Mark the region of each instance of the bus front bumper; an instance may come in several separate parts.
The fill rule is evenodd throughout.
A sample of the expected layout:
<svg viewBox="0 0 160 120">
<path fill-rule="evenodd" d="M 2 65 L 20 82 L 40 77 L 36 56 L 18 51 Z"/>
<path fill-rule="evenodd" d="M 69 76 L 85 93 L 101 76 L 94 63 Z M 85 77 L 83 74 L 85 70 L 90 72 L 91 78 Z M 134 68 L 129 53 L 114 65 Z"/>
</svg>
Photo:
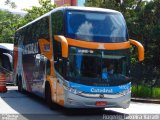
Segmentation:
<svg viewBox="0 0 160 120">
<path fill-rule="evenodd" d="M 66 90 L 65 91 L 65 102 L 64 106 L 68 108 L 128 108 L 130 103 L 131 96 L 131 92 L 128 93 L 122 96 L 113 98 L 108 98 L 104 97 L 106 98 L 95 97 L 91 96 L 93 97 L 88 97 L 80 95 L 75 94 Z M 100 106 L 96 104 L 98 102 L 103 102 L 108 103 L 104 105 L 100 105 Z M 89 94 L 92 95 L 94 94 Z"/>
</svg>

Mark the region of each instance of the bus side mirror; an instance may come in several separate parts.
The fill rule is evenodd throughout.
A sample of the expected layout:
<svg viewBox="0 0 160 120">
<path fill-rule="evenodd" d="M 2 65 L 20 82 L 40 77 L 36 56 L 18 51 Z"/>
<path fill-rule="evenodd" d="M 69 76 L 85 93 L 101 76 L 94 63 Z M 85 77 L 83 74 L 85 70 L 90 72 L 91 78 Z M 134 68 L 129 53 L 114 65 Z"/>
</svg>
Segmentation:
<svg viewBox="0 0 160 120">
<path fill-rule="evenodd" d="M 144 59 L 144 48 L 140 42 L 130 39 L 130 43 L 133 45 L 135 45 L 138 49 L 138 59 L 139 61 L 143 61 Z"/>
<path fill-rule="evenodd" d="M 68 43 L 65 37 L 64 36 L 56 35 L 54 37 L 55 40 L 61 43 L 62 49 L 62 57 L 64 58 L 68 58 Z"/>
</svg>

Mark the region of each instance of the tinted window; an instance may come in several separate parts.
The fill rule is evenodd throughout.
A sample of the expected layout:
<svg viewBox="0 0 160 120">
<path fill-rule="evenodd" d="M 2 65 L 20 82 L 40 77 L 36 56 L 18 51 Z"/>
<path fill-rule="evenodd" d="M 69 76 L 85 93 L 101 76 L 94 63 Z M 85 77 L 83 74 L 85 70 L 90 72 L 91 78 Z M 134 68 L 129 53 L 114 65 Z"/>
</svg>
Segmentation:
<svg viewBox="0 0 160 120">
<path fill-rule="evenodd" d="M 126 26 L 125 21 L 121 13 L 112 13 L 94 12 L 90 12 L 84 11 L 86 12 L 78 11 L 68 11 L 67 14 L 67 35 L 68 37 L 78 39 L 87 41 L 100 42 L 122 42 L 127 41 L 128 37 L 127 29 Z"/>
<path fill-rule="evenodd" d="M 64 21 L 63 12 L 61 11 L 57 11 L 59 12 L 52 13 L 51 17 L 52 15 L 52 29 L 53 35 L 63 35 L 64 33 Z"/>
<path fill-rule="evenodd" d="M 34 27 L 33 25 L 33 30 L 37 31 L 35 33 L 35 37 L 34 35 L 35 39 L 39 38 L 37 39 L 43 38 L 47 40 L 49 40 L 49 18 L 48 17 L 41 19 L 41 20 L 36 22 L 35 25 Z"/>
<path fill-rule="evenodd" d="M 110 51 L 95 50 L 83 49 L 74 47 L 70 47 L 69 52 L 70 53 L 69 56 L 67 66 L 67 76 L 70 81 L 78 83 L 87 85 L 106 86 L 114 86 L 124 84 L 129 82 L 129 58 L 128 53 L 129 55 L 129 51 L 127 48 L 126 50 Z"/>
<path fill-rule="evenodd" d="M 61 43 L 53 39 L 53 45 L 54 61 L 54 65 L 57 72 L 63 76 L 64 76 L 64 71 L 65 73 L 64 66 L 64 59 L 62 57 L 62 50 Z M 52 32 L 53 36 L 56 35 L 63 35 L 64 33 L 64 18 L 63 13 L 62 11 L 58 11 L 56 12 L 51 14 L 52 22 Z"/>
<path fill-rule="evenodd" d="M 62 50 L 61 43 L 57 41 L 54 41 L 53 44 L 54 60 L 54 65 L 56 70 L 61 74 L 62 74 L 62 73 L 63 65 L 62 67 L 63 63 L 62 54 Z"/>
<path fill-rule="evenodd" d="M 24 36 L 24 44 L 30 43 L 34 41 L 39 41 L 37 40 L 42 38 L 48 40 L 49 40 L 49 19 L 47 16 L 46 18 L 42 18 L 42 19 L 35 22 L 22 29 L 22 33 Z"/>
</svg>

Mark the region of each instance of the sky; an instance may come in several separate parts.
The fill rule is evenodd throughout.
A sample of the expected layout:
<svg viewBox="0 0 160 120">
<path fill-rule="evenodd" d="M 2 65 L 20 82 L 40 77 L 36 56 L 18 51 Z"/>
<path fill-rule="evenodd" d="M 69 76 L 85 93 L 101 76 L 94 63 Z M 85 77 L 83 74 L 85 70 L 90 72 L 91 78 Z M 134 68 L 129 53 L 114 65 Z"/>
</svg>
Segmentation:
<svg viewBox="0 0 160 120">
<path fill-rule="evenodd" d="M 9 6 L 5 5 L 4 1 L 5 3 L 5 0 L 0 0 L 0 9 L 6 9 L 12 12 L 20 12 L 24 13 L 22 12 L 26 13 L 26 12 L 22 10 L 25 8 L 31 8 L 33 6 L 39 6 L 38 0 L 10 0 L 16 3 L 17 7 L 16 9 L 11 9 Z M 54 3 L 54 0 L 51 1 Z M 147 0 L 149 1 L 151 0 Z"/>
<path fill-rule="evenodd" d="M 22 12 L 26 13 L 22 10 L 25 8 L 31 8 L 33 6 L 39 6 L 38 0 L 10 0 L 16 3 L 15 4 L 17 5 L 17 8 L 15 9 L 11 9 L 9 6 L 5 5 L 5 0 L 0 0 L 0 9 L 6 9 L 13 12 Z M 53 2 L 54 4 L 54 1 L 52 0 Z"/>
</svg>

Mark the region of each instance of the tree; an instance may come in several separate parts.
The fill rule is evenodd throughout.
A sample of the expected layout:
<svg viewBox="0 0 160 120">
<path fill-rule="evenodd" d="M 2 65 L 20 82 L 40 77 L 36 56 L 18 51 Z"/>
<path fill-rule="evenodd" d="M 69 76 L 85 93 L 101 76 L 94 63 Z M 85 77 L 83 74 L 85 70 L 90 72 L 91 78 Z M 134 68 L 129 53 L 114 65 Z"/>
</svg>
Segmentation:
<svg viewBox="0 0 160 120">
<path fill-rule="evenodd" d="M 12 8 L 16 8 L 17 7 L 15 3 L 16 2 L 11 2 L 10 0 L 6 0 L 5 3 L 5 4 L 10 6 Z"/>
<path fill-rule="evenodd" d="M 127 25 L 129 29 L 128 28 L 130 36 L 130 37 L 136 39 L 136 37 L 135 37 L 138 32 L 139 34 L 139 31 L 136 31 L 140 29 L 136 29 L 138 24 L 140 23 L 137 22 L 139 11 L 140 13 L 142 9 L 143 9 L 146 2 L 141 0 L 86 0 L 86 1 L 85 5 L 88 6 L 92 6 L 99 7 L 103 8 L 112 9 L 122 12 L 122 13 L 124 16 L 126 20 Z"/>
<path fill-rule="evenodd" d="M 39 4 L 42 5 L 40 7 L 34 6 L 30 9 L 23 9 L 29 13 L 24 17 L 24 20 L 21 20 L 25 23 L 29 22 L 35 19 L 36 18 L 37 18 L 42 15 L 54 9 L 55 7 L 56 9 L 56 5 L 54 4 L 52 4 L 51 0 L 39 0 Z"/>
<path fill-rule="evenodd" d="M 52 10 L 56 7 L 55 5 L 51 3 L 51 0 L 39 0 L 39 4 L 42 6 L 38 7 L 34 6 L 30 9 L 26 9 L 24 10 L 28 12 L 23 18 L 22 16 L 13 14 L 7 11 L 1 10 L 0 11 L 0 42 L 4 42 L 7 43 L 5 42 L 13 43 L 15 31 L 20 27 L 31 21 L 40 16 Z M 15 3 L 10 1 L 11 0 L 6 0 L 5 3 L 6 4 L 12 7 L 13 8 L 17 7 Z"/>
<path fill-rule="evenodd" d="M 145 49 L 145 60 L 143 63 L 144 71 L 145 77 L 144 75 L 144 80 L 148 80 L 150 81 L 156 77 L 158 81 L 159 78 L 160 80 L 160 77 L 158 77 L 160 74 L 160 69 L 156 69 L 156 76 L 151 76 L 155 70 L 155 68 L 160 68 L 160 40 L 159 42 L 160 34 L 160 18 L 159 20 L 160 14 L 160 9 L 159 11 L 160 5 L 160 1 L 158 0 L 147 1 L 141 0 L 123 0 L 123 2 L 119 2 L 122 0 L 86 0 L 85 6 L 90 6 L 99 7 L 117 10 L 121 12 L 124 16 L 127 24 L 130 37 L 131 38 L 139 41 L 144 45 Z M 160 83 L 159 81 L 155 83 Z M 157 84 L 157 86 L 160 86 L 160 84 L 159 85 Z"/>
<path fill-rule="evenodd" d="M 14 35 L 15 30 L 19 27 L 17 26 L 19 21 L 18 21 L 21 17 L 20 15 L 16 15 L 9 12 L 8 11 L 0 10 L 0 42 L 11 43 L 13 43 Z"/>
</svg>

